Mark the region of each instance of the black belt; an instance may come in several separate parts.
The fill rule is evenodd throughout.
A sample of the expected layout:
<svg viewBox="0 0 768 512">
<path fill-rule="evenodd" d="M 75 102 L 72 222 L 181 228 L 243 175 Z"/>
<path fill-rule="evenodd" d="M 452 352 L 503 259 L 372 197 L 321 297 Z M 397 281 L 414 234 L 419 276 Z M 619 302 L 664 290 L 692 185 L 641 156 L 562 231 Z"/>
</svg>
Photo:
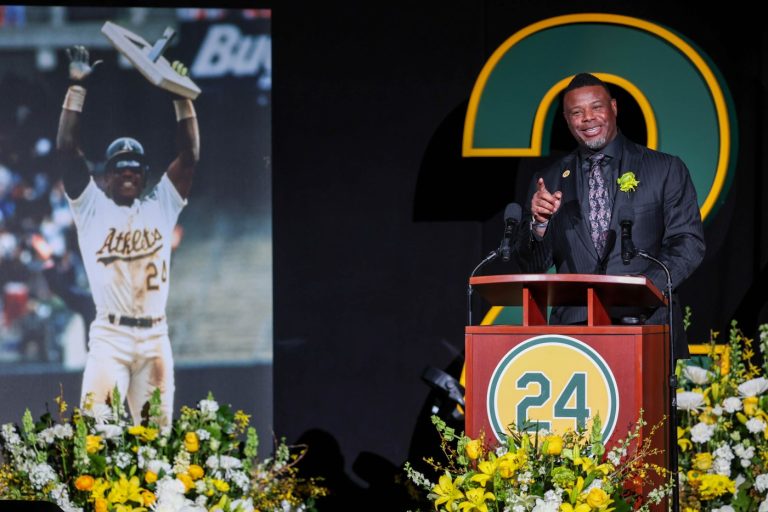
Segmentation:
<svg viewBox="0 0 768 512">
<path fill-rule="evenodd" d="M 110 323 L 125 326 L 131 327 L 150 328 L 164 319 L 161 317 L 157 318 L 145 317 L 137 318 L 133 317 L 119 316 L 112 314 L 108 314 L 107 316 Z"/>
</svg>

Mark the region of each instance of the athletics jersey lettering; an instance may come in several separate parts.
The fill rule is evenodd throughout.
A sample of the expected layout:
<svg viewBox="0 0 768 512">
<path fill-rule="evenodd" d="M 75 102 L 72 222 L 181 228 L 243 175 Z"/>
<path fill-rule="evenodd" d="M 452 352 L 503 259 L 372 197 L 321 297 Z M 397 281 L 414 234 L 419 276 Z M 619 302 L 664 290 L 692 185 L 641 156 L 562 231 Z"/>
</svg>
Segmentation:
<svg viewBox="0 0 768 512">
<path fill-rule="evenodd" d="M 148 257 L 153 255 L 163 248 L 162 242 L 163 237 L 159 229 L 155 228 L 154 230 L 144 229 L 137 229 L 120 232 L 115 228 L 111 228 L 108 233 L 101 247 L 96 253 L 98 262 L 108 265 L 117 260 L 132 261 Z"/>
<path fill-rule="evenodd" d="M 171 242 L 175 223 L 186 202 L 179 194 L 167 176 L 163 175 L 159 183 L 145 196 L 136 200 L 129 206 L 119 206 L 91 181 L 79 198 L 69 199 L 77 229 L 81 253 L 98 314 L 117 314 L 133 317 L 160 317 L 164 315 L 170 284 Z"/>
</svg>

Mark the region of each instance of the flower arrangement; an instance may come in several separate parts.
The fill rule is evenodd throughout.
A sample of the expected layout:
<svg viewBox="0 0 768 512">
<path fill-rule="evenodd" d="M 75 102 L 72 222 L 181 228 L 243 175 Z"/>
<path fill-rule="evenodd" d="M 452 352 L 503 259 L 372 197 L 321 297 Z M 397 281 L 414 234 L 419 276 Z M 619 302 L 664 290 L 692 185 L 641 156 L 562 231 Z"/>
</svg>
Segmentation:
<svg viewBox="0 0 768 512">
<path fill-rule="evenodd" d="M 600 418 L 595 418 L 590 431 L 568 431 L 560 435 L 543 432 L 522 432 L 512 425 L 500 446 L 487 446 L 484 439 L 472 439 L 456 432 L 437 416 L 432 418 L 441 438 L 441 447 L 448 463 L 439 463 L 430 458 L 425 460 L 439 475 L 436 483 L 406 462 L 406 471 L 411 481 L 425 492 L 436 510 L 470 512 L 506 511 L 517 512 L 579 512 L 625 510 L 649 510 L 651 505 L 660 503 L 671 491 L 671 483 L 664 483 L 667 479 L 665 469 L 647 462 L 647 458 L 661 452 L 651 447 L 651 438 L 659 425 L 650 428 L 650 435 L 640 440 L 641 429 L 646 425 L 641 416 L 634 428 L 609 451 L 602 441 Z M 637 490 L 654 475 L 662 483 L 642 496 Z"/>
<path fill-rule="evenodd" d="M 706 357 L 697 357 L 678 364 L 677 371 L 680 387 L 677 397 L 678 419 L 678 442 L 681 510 L 688 512 L 696 510 L 726 512 L 757 510 L 761 512 L 768 512 L 768 381 L 765 377 L 768 369 L 768 325 L 761 326 L 759 348 L 763 355 L 762 368 L 751 362 L 756 355 L 752 343 L 733 321 L 725 351 L 718 350 L 715 341 L 717 333 L 712 334 L 709 353 Z M 722 364 L 727 357 L 729 365 Z"/>
<path fill-rule="evenodd" d="M 110 405 L 86 403 L 82 410 L 75 409 L 70 419 L 66 417 L 67 405 L 61 397 L 57 398 L 59 422 L 47 413 L 36 423 L 27 409 L 20 427 L 5 423 L 0 432 L 0 442 L 4 463 L 0 469 L 0 498 L 19 500 L 42 500 L 54 502 L 66 512 L 146 512 L 150 510 L 158 512 L 236 512 L 304 510 L 326 492 L 313 481 L 299 479 L 296 465 L 306 448 L 292 449 L 282 441 L 276 444 L 274 458 L 257 461 L 258 438 L 245 413 L 218 404 L 211 395 L 199 402 L 197 408 L 183 407 L 179 417 L 168 427 L 160 427 L 160 396 L 156 391 L 145 408 L 145 418 L 142 425 L 131 425 L 116 389 Z"/>
</svg>

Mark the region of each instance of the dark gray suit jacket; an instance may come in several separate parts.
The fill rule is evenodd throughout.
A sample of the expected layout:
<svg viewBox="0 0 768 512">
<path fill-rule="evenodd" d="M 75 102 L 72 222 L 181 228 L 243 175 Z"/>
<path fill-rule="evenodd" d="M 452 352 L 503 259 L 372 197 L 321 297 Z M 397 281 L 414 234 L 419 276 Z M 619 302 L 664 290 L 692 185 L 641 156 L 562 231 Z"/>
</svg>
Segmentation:
<svg viewBox="0 0 768 512">
<path fill-rule="evenodd" d="M 637 256 L 627 265 L 622 264 L 620 239 L 619 212 L 626 204 L 634 214 L 632 233 L 634 245 L 665 263 L 671 272 L 673 289 L 681 283 L 698 267 L 705 253 L 703 229 L 695 190 L 686 166 L 678 157 L 655 151 L 634 143 L 619 135 L 624 140 L 619 176 L 632 170 L 639 182 L 634 192 L 622 192 L 617 187 L 614 195 L 610 229 L 616 232 L 616 243 L 601 263 L 591 240 L 589 222 L 589 205 L 580 200 L 584 195 L 579 177 L 578 155 L 575 151 L 533 177 L 523 219 L 526 223 L 531 221 L 530 200 L 535 192 L 537 179 L 542 176 L 549 192 L 562 191 L 561 207 L 551 219 L 543 240 L 535 240 L 526 224 L 521 231 L 518 258 L 523 272 L 545 272 L 554 264 L 558 273 L 626 275 L 645 275 L 663 292 L 666 287 L 666 275 L 658 266 Z M 572 324 L 586 321 L 586 307 L 558 307 L 553 309 L 550 324 Z M 649 316 L 648 324 L 666 324 L 666 307 L 653 311 L 630 311 L 612 312 L 612 316 L 643 313 Z M 684 336 L 676 336 L 675 351 L 677 357 L 687 357 L 688 351 Z M 675 332 L 683 334 L 681 308 L 676 304 Z"/>
</svg>

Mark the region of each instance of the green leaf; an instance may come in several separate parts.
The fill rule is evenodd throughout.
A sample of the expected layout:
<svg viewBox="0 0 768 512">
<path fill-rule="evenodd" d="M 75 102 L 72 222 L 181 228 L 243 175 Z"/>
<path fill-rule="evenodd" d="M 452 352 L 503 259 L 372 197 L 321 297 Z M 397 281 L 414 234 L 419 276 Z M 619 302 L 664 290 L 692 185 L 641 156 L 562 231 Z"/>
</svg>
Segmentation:
<svg viewBox="0 0 768 512">
<path fill-rule="evenodd" d="M 103 474 L 106 470 L 107 466 L 106 461 L 106 457 L 98 454 L 91 454 L 89 456 L 91 463 L 91 467 L 94 474 Z"/>
<path fill-rule="evenodd" d="M 756 510 L 757 503 L 749 496 L 747 488 L 740 488 L 737 493 L 736 497 L 731 500 L 731 505 L 735 510 L 737 512 L 745 512 L 753 510 Z"/>
<path fill-rule="evenodd" d="M 613 496 L 614 502 L 612 505 L 614 508 L 614 512 L 629 512 L 633 510 L 629 503 L 619 496 Z"/>
</svg>

